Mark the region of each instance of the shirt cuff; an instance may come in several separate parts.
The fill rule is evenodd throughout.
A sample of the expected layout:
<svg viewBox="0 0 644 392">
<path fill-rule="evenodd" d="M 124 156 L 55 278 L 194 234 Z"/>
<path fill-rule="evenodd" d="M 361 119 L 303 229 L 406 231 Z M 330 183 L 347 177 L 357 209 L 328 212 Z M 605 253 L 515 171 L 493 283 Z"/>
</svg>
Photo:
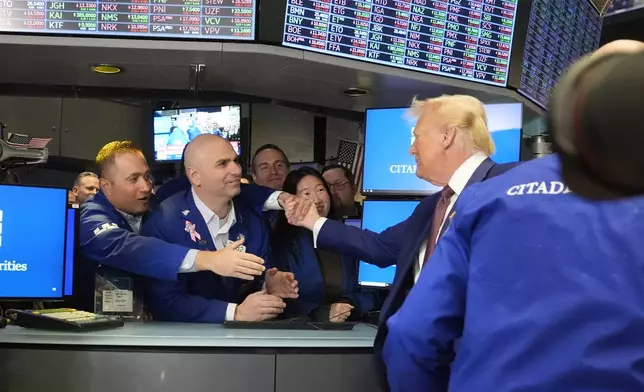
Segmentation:
<svg viewBox="0 0 644 392">
<path fill-rule="evenodd" d="M 327 219 L 326 217 L 321 217 L 314 223 L 313 230 L 313 240 L 314 248 L 317 248 L 317 238 L 319 233 Z"/>
<path fill-rule="evenodd" d="M 264 204 L 263 209 L 263 211 L 276 211 L 283 210 L 282 206 L 279 203 L 279 196 L 284 192 L 280 191 L 274 191 L 268 198 Z"/>
<path fill-rule="evenodd" d="M 195 268 L 195 265 L 197 254 L 199 251 L 195 249 L 190 249 L 184 258 L 183 262 L 182 263 L 179 268 L 179 273 L 186 273 L 197 272 Z"/>
<path fill-rule="evenodd" d="M 225 318 L 225 321 L 234 321 L 237 304 L 229 303 L 227 307 Z"/>
</svg>

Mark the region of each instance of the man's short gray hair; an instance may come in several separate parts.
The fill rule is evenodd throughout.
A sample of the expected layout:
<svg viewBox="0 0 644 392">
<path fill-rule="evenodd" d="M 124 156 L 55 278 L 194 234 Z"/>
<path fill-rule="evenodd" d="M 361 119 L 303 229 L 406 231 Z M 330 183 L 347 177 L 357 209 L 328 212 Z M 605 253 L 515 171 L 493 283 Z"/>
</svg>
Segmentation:
<svg viewBox="0 0 644 392">
<path fill-rule="evenodd" d="M 83 178 L 88 177 L 93 177 L 98 179 L 98 175 L 92 172 L 86 171 L 87 172 L 83 172 L 78 175 L 75 180 L 73 186 L 76 187 L 80 186 L 83 179 Z"/>
</svg>

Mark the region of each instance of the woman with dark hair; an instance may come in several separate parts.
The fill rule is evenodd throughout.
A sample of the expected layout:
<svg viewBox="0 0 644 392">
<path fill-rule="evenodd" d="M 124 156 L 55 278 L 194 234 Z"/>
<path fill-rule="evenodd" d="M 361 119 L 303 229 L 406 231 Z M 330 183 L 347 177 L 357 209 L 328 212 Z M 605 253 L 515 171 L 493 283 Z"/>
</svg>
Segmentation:
<svg viewBox="0 0 644 392">
<path fill-rule="evenodd" d="M 359 288 L 357 284 L 357 262 L 358 261 L 314 248 L 312 233 L 309 230 L 289 225 L 283 210 L 278 217 L 272 240 L 273 258 L 279 270 L 293 272 L 299 284 L 299 298 L 295 300 L 288 300 L 284 315 L 288 317 L 310 317 L 317 321 L 325 321 L 340 322 L 359 319 L 369 311 L 380 308 L 382 299 L 379 291 Z M 290 172 L 284 182 L 283 191 L 311 200 L 322 217 L 337 219 L 331 200 L 329 187 L 319 172 L 312 168 L 304 167 Z"/>
</svg>

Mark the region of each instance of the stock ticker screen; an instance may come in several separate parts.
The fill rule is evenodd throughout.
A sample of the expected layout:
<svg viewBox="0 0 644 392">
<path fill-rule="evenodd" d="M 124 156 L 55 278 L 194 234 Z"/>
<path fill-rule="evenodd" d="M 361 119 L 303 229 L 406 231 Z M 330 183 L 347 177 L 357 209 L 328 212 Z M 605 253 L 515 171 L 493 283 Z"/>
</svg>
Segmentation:
<svg viewBox="0 0 644 392">
<path fill-rule="evenodd" d="M 283 45 L 287 46 L 387 65 L 506 87 L 518 0 L 444 0 L 440 1 L 422 0 L 287 0 Z"/>
<path fill-rule="evenodd" d="M 233 40 L 253 40 L 255 33 L 255 0 L 62 0 L 58 1 L 46 0 L 0 0 L 0 31 L 66 34 L 86 34 L 112 36 L 183 37 L 196 39 Z"/>
<path fill-rule="evenodd" d="M 567 70 L 574 61 L 598 48 L 601 35 L 602 21 L 599 13 L 588 0 L 533 0 L 525 44 L 519 92 L 541 106 L 546 107 L 552 90 L 559 79 Z"/>
</svg>

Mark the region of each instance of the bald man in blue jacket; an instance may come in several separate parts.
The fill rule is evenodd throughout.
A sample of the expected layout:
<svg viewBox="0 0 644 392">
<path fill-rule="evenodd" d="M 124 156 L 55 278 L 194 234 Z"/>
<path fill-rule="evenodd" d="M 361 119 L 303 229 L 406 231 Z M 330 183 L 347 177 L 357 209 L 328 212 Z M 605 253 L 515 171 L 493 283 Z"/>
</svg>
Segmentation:
<svg viewBox="0 0 644 392">
<path fill-rule="evenodd" d="M 561 179 L 559 157 L 554 155 L 522 164 L 501 176 L 473 185 L 463 192 L 451 214 L 451 222 L 400 310 L 389 319 L 384 351 L 388 380 L 392 391 L 508 392 L 593 391 L 644 391 L 644 240 L 644 198 L 636 198 L 605 202 L 593 202 L 571 193 Z M 454 361 L 453 344 L 458 338 L 460 342 Z"/>
<path fill-rule="evenodd" d="M 142 234 L 199 251 L 221 251 L 231 261 L 251 255 L 259 256 L 270 267 L 269 225 L 263 218 L 260 211 L 245 199 L 239 197 L 241 171 L 236 154 L 229 142 L 219 136 L 203 134 L 196 137 L 185 149 L 185 163 L 187 176 L 192 188 L 174 194 L 162 203 L 157 211 L 143 225 Z M 281 298 L 296 298 L 298 289 L 293 274 L 281 272 L 269 267 L 264 277 L 247 280 L 237 274 L 220 274 L 207 271 L 183 274 L 174 280 L 148 278 L 145 283 L 146 301 L 156 320 L 182 322 L 222 323 L 226 321 L 259 321 L 273 318 L 282 313 L 285 305 Z"/>
</svg>

